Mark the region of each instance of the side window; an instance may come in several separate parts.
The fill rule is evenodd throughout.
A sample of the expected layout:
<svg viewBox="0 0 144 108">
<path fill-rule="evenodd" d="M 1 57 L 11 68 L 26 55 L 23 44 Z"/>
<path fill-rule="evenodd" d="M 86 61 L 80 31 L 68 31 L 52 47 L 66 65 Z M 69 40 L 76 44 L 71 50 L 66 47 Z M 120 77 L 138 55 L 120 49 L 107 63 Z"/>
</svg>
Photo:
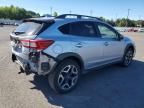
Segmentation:
<svg viewBox="0 0 144 108">
<path fill-rule="evenodd" d="M 95 30 L 93 24 L 94 23 L 88 22 L 73 22 L 75 23 L 71 23 L 70 26 L 70 33 L 71 35 L 84 36 L 93 37 L 91 36 L 96 36 Z"/>
<path fill-rule="evenodd" d="M 58 28 L 60 31 L 61 32 L 64 34 L 69 34 L 70 30 L 70 24 L 66 24 Z"/>
<path fill-rule="evenodd" d="M 102 38 L 108 38 L 117 39 L 118 38 L 116 33 L 113 31 L 108 27 L 104 25 L 98 25 L 98 28 Z"/>
</svg>

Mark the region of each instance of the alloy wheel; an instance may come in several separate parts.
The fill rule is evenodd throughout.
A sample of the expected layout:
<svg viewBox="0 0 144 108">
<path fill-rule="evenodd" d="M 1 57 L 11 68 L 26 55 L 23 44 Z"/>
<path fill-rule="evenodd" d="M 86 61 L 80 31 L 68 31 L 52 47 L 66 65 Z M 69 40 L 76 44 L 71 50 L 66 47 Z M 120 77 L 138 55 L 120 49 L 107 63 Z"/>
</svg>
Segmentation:
<svg viewBox="0 0 144 108">
<path fill-rule="evenodd" d="M 132 50 L 128 50 L 125 56 L 125 61 L 124 61 L 126 65 L 128 65 L 132 62 L 133 56 L 133 51 Z"/>
<path fill-rule="evenodd" d="M 71 89 L 77 82 L 79 75 L 79 73 L 77 67 L 73 65 L 68 65 L 64 67 L 61 71 L 58 77 L 58 84 L 61 89 L 66 90 Z"/>
</svg>

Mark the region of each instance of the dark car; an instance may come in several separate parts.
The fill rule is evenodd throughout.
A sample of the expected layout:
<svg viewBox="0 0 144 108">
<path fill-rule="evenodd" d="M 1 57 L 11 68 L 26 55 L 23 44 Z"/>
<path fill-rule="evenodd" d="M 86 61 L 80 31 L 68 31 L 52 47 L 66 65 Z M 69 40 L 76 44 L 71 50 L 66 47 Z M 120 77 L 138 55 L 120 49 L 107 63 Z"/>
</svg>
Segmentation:
<svg viewBox="0 0 144 108">
<path fill-rule="evenodd" d="M 2 23 L 0 23 L 0 27 L 3 27 L 4 24 Z"/>
</svg>

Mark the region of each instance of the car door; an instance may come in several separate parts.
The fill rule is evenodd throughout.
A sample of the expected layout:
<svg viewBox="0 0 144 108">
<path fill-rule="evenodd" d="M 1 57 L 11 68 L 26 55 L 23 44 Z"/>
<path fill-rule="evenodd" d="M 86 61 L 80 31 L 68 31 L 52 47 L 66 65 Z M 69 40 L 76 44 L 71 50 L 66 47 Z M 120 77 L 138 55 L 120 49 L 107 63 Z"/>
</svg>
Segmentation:
<svg viewBox="0 0 144 108">
<path fill-rule="evenodd" d="M 124 49 L 124 45 L 123 41 L 121 41 L 119 37 L 119 33 L 118 33 L 110 26 L 106 24 L 102 23 L 96 23 L 96 26 L 98 30 L 101 37 L 101 41 L 103 42 L 103 63 L 106 64 L 112 62 L 118 61 L 121 60 L 122 56 L 123 58 Z"/>
<path fill-rule="evenodd" d="M 75 22 L 70 24 L 70 34 L 72 35 L 74 42 L 75 40 L 74 44 L 75 48 L 75 52 L 80 55 L 84 62 L 85 68 L 88 69 L 95 67 L 101 62 L 103 54 L 103 43 L 100 41 L 98 40 L 101 38 L 99 38 L 95 29 L 94 24 L 93 22 L 85 21 L 78 21 L 80 22 Z"/>
</svg>

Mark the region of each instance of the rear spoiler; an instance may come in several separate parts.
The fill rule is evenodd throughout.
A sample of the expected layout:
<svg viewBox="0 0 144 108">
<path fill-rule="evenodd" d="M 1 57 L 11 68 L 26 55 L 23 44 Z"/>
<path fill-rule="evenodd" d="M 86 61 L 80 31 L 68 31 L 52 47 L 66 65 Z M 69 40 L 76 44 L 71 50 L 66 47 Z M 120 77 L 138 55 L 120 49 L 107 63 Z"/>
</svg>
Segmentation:
<svg viewBox="0 0 144 108">
<path fill-rule="evenodd" d="M 44 19 L 36 18 L 32 18 L 30 19 L 24 19 L 23 22 L 33 22 L 42 24 L 43 23 L 54 23 L 55 22 L 54 19 Z"/>
</svg>

